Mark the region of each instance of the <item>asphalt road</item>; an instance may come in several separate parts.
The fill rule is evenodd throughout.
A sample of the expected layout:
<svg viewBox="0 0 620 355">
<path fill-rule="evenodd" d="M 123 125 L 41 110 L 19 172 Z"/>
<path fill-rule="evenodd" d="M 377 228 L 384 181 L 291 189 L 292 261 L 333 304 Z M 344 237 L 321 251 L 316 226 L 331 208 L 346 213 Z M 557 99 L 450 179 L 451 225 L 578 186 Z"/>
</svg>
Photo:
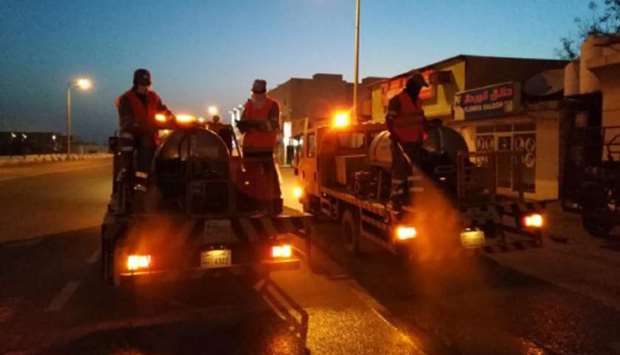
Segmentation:
<svg viewBox="0 0 620 355">
<path fill-rule="evenodd" d="M 0 353 L 105 354 L 350 354 L 620 354 L 620 312 L 593 299 L 507 268 L 484 256 L 463 256 L 416 265 L 401 262 L 365 244 L 363 256 L 354 257 L 341 246 L 338 227 L 326 222 L 316 222 L 317 236 L 311 262 L 306 261 L 300 270 L 276 272 L 268 281 L 227 274 L 196 278 L 169 278 L 155 282 L 133 284 L 120 289 L 111 289 L 99 280 L 99 226 L 109 194 L 110 162 L 87 163 L 0 172 L 0 239 L 5 242 L 0 244 Z M 290 190 L 292 177 L 285 171 L 283 192 Z"/>
</svg>

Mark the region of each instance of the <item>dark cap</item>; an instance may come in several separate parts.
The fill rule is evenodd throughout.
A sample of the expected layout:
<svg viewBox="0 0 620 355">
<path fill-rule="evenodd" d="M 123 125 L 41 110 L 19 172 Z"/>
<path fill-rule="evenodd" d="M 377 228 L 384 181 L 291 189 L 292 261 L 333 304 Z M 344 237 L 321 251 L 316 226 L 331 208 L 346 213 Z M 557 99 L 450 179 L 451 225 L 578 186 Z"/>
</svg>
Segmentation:
<svg viewBox="0 0 620 355">
<path fill-rule="evenodd" d="M 419 88 L 424 87 L 428 87 L 429 85 L 428 84 L 424 78 L 419 72 L 416 72 L 412 74 L 412 76 L 407 80 L 406 87 L 410 87 L 414 86 Z"/>
<path fill-rule="evenodd" d="M 146 69 L 141 68 L 136 70 L 135 70 L 133 78 L 133 84 L 135 85 L 150 86 L 151 84 L 151 76 L 150 72 Z"/>
<path fill-rule="evenodd" d="M 267 83 L 265 80 L 260 79 L 256 79 L 253 84 L 251 91 L 254 93 L 266 93 Z"/>
</svg>

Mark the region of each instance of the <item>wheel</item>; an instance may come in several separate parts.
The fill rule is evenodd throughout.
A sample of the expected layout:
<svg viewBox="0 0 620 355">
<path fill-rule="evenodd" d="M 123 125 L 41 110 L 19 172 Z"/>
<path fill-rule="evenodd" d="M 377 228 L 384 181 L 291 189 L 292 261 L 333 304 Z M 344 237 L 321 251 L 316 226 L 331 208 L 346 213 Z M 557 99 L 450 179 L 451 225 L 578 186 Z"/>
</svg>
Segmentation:
<svg viewBox="0 0 620 355">
<path fill-rule="evenodd" d="M 345 243 L 345 247 L 354 254 L 360 254 L 360 223 L 359 218 L 356 213 L 348 209 L 344 211 L 341 220 L 341 235 L 343 236 Z"/>
</svg>

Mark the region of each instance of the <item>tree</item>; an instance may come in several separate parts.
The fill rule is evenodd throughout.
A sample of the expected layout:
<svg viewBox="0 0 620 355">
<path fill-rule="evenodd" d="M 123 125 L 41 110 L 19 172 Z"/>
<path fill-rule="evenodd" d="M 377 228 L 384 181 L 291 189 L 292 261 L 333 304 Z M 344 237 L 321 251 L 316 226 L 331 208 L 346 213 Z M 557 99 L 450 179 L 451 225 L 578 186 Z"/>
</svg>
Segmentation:
<svg viewBox="0 0 620 355">
<path fill-rule="evenodd" d="M 556 55 L 560 58 L 570 60 L 575 59 L 579 53 L 579 45 L 590 35 L 611 35 L 620 32 L 620 0 L 603 0 L 603 10 L 599 11 L 599 2 L 594 1 L 590 1 L 588 5 L 590 16 L 586 17 L 575 18 L 574 20 L 577 26 L 577 34 L 572 36 L 560 38 L 561 48 L 555 49 Z"/>
</svg>

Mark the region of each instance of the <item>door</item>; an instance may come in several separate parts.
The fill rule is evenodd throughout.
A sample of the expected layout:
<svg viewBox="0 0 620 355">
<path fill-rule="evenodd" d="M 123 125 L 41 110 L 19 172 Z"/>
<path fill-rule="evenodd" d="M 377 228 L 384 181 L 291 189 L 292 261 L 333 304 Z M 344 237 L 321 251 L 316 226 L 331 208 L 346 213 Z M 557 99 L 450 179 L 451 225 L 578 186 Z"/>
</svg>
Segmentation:
<svg viewBox="0 0 620 355">
<path fill-rule="evenodd" d="M 506 134 L 500 134 L 496 135 L 496 139 L 497 163 L 497 187 L 500 192 L 508 192 L 512 190 L 512 156 L 511 152 L 513 148 L 513 138 L 511 132 Z"/>
</svg>

